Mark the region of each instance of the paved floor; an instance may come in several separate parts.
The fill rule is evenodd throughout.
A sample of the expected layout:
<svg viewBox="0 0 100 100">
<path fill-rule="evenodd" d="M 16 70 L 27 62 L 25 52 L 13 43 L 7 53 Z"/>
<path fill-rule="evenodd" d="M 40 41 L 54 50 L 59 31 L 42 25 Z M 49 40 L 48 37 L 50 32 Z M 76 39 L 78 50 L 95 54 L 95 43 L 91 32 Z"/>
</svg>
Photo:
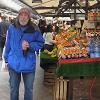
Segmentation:
<svg viewBox="0 0 100 100">
<path fill-rule="evenodd" d="M 52 93 L 52 87 L 51 86 L 47 86 L 43 84 L 44 71 L 38 66 L 39 64 L 38 62 L 37 66 L 36 75 L 34 85 L 34 94 L 33 98 L 35 98 L 32 100 L 54 100 L 52 99 L 52 95 L 53 91 Z M 9 77 L 8 72 L 0 72 L 0 100 L 9 100 Z M 23 86 L 23 82 L 21 82 L 20 89 L 20 100 L 23 100 L 23 93 L 24 95 L 23 90 L 24 92 Z M 1 68 L 1 60 L 0 62 L 0 70 Z"/>
</svg>

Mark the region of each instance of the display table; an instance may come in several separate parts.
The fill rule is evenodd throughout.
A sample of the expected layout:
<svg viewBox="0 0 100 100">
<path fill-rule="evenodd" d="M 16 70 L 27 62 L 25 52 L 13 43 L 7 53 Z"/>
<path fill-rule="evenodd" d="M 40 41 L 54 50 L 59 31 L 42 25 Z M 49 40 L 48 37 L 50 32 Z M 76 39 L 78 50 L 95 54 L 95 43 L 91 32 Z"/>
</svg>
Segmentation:
<svg viewBox="0 0 100 100">
<path fill-rule="evenodd" d="M 59 76 L 68 77 L 72 77 L 87 76 L 100 76 L 100 58 L 85 58 L 81 59 L 73 59 L 65 60 L 67 59 L 63 60 L 59 60 L 57 69 L 56 74 Z"/>
</svg>

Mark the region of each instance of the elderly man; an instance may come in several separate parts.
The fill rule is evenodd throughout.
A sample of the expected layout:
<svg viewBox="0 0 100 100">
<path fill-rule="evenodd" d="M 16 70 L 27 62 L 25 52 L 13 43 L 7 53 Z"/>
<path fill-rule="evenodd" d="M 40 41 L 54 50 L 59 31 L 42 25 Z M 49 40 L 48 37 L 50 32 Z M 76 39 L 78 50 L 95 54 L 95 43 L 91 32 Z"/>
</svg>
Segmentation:
<svg viewBox="0 0 100 100">
<path fill-rule="evenodd" d="M 27 8 L 21 8 L 19 12 L 15 22 L 14 24 L 10 25 L 10 27 L 9 27 L 6 41 L 5 46 L 5 51 L 4 56 L 6 64 L 8 67 L 10 79 L 10 100 L 19 100 L 19 87 L 21 79 L 21 75 L 22 75 L 24 83 L 25 91 L 24 96 L 24 100 L 33 100 L 33 87 L 35 72 L 36 66 L 36 62 L 35 51 L 37 51 L 43 47 L 44 41 L 44 40 L 41 33 L 33 27 L 33 25 L 30 19 L 31 17 L 31 13 L 29 9 Z"/>
</svg>

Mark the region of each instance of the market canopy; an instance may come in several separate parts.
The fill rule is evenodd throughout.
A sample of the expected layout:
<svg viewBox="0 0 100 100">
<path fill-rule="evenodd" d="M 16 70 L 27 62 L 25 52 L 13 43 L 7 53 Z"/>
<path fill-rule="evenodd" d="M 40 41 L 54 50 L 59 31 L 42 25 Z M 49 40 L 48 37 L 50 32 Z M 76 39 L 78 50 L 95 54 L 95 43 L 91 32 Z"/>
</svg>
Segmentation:
<svg viewBox="0 0 100 100">
<path fill-rule="evenodd" d="M 98 8 L 100 7 L 100 3 L 99 0 L 19 0 L 22 1 L 27 4 L 31 6 L 33 10 L 34 9 L 35 10 L 40 14 L 47 17 L 49 16 L 50 18 L 50 16 L 54 17 L 55 16 L 64 16 L 62 17 L 70 16 L 70 14 L 74 14 L 76 9 L 76 13 L 81 14 L 83 14 L 87 11 L 85 10 L 89 10 L 93 8 L 93 7 Z"/>
<path fill-rule="evenodd" d="M 26 6 L 30 7 L 33 11 L 33 13 L 36 15 L 37 14 L 41 15 L 45 17 L 51 17 L 60 16 L 64 17 L 69 16 L 72 14 L 83 14 L 87 12 L 87 10 L 95 9 L 99 9 L 100 5 L 100 1 L 98 0 L 0 0 L 0 8 L 6 9 L 10 10 L 9 9 L 13 12 L 14 11 L 18 11 L 21 7 Z"/>
</svg>

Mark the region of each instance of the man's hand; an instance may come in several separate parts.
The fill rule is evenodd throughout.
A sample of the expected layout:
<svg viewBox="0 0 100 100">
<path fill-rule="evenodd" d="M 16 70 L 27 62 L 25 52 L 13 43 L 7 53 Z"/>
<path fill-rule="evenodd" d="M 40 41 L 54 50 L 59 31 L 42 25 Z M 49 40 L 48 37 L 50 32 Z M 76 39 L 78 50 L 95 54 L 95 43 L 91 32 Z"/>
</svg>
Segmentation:
<svg viewBox="0 0 100 100">
<path fill-rule="evenodd" d="M 23 40 L 22 43 L 22 48 L 25 52 L 29 47 L 29 43 L 27 41 Z"/>
</svg>

